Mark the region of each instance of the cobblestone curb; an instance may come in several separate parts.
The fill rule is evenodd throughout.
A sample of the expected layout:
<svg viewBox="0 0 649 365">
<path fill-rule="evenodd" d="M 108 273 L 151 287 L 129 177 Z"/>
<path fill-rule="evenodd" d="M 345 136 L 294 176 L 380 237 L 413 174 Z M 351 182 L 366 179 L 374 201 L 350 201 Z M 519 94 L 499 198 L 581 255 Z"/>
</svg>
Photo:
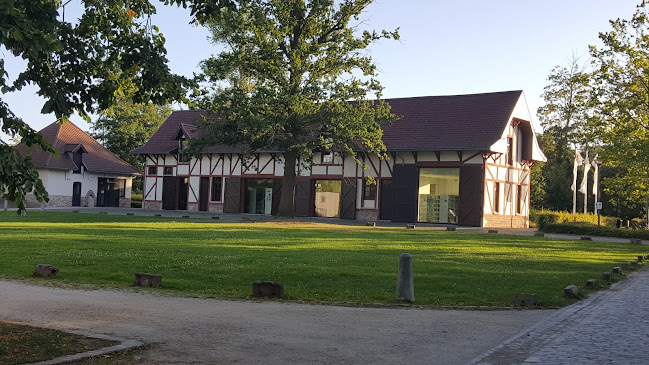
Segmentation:
<svg viewBox="0 0 649 365">
<path fill-rule="evenodd" d="M 495 348 L 469 362 L 467 365 L 519 364 L 593 364 L 597 363 L 618 364 L 627 364 L 644 358 L 644 340 L 649 334 L 649 329 L 644 324 L 643 304 L 647 297 L 646 290 L 649 285 L 649 271 L 643 270 L 629 275 L 625 280 L 615 283 L 607 290 L 603 290 L 592 294 L 586 299 L 560 310 L 554 315 L 515 335 Z"/>
<path fill-rule="evenodd" d="M 26 365 L 53 365 L 64 364 L 104 355 L 119 351 L 140 347 L 144 344 L 137 340 L 129 340 L 106 335 L 89 333 L 84 331 L 72 330 L 68 330 L 57 328 L 49 328 L 55 330 L 69 333 L 90 338 L 120 342 L 120 344 L 80 353 L 63 356 L 48 360 L 29 364 Z M 18 322 L 4 321 L 7 323 L 12 323 L 25 325 L 25 323 Z"/>
</svg>

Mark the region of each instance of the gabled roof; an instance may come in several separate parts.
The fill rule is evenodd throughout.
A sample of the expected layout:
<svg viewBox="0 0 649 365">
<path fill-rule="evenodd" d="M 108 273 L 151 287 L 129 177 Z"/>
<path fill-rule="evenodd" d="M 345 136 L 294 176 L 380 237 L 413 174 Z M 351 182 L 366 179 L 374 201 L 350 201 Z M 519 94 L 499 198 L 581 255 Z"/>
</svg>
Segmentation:
<svg viewBox="0 0 649 365">
<path fill-rule="evenodd" d="M 388 151 L 431 151 L 454 150 L 479 150 L 488 151 L 501 137 L 512 117 L 514 110 L 522 95 L 522 90 L 490 93 L 447 96 L 438 96 L 386 99 L 394 114 L 401 116 L 393 125 L 384 127 L 383 140 L 386 144 Z M 171 115 L 145 145 L 133 151 L 133 153 L 142 154 L 170 153 L 178 147 L 177 134 L 181 129 L 191 138 L 196 132 L 192 127 L 200 124 L 200 117 L 207 114 L 203 111 L 175 111 Z M 204 150 L 208 152 L 235 153 L 241 149 L 230 146 L 214 146 Z"/>
<path fill-rule="evenodd" d="M 489 150 L 492 145 L 500 139 L 511 118 L 514 109 L 522 94 L 522 90 L 492 93 L 444 96 L 433 96 L 395 99 L 386 99 L 393 113 L 402 117 L 392 125 L 383 128 L 384 132 L 383 140 L 390 151 L 430 151 L 453 150 Z"/>
<path fill-rule="evenodd" d="M 86 133 L 70 121 L 61 124 L 53 123 L 44 128 L 40 132 L 44 139 L 52 145 L 54 149 L 59 151 L 59 159 L 53 156 L 36 148 L 32 152 L 32 162 L 36 168 L 76 170 L 77 166 L 67 152 L 73 152 L 81 151 L 83 164 L 89 172 L 106 173 L 127 176 L 132 176 L 141 174 L 138 170 L 109 151 Z M 22 155 L 28 154 L 28 147 L 23 144 L 20 144 L 15 147 Z"/>
</svg>

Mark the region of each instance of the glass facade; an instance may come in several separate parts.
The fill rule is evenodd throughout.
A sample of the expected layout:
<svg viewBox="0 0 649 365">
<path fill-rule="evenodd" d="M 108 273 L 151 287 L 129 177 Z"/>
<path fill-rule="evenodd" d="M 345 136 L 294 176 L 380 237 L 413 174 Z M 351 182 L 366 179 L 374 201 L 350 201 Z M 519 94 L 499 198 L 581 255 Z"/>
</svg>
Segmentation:
<svg viewBox="0 0 649 365">
<path fill-rule="evenodd" d="M 460 168 L 421 168 L 419 172 L 419 198 L 418 221 L 422 222 L 439 223 L 446 223 L 457 224 L 457 210 L 459 191 L 459 180 Z"/>
<path fill-rule="evenodd" d="M 315 187 L 315 216 L 320 217 L 340 217 L 340 206 L 341 184 L 341 180 L 316 180 Z"/>
<path fill-rule="evenodd" d="M 272 211 L 273 179 L 245 179 L 245 186 L 246 187 L 244 213 L 263 214 L 270 215 Z"/>
</svg>

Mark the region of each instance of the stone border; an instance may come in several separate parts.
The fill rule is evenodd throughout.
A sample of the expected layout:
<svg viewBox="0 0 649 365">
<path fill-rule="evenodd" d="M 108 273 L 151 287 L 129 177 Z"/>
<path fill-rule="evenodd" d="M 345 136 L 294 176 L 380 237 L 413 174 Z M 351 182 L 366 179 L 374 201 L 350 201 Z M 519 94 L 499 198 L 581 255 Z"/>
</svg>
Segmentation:
<svg viewBox="0 0 649 365">
<path fill-rule="evenodd" d="M 562 308 L 549 317 L 524 329 L 485 353 L 476 357 L 467 363 L 467 365 L 489 365 L 493 363 L 488 358 L 511 345 L 519 350 L 518 355 L 525 356 L 525 360 L 541 363 L 540 360 L 531 356 L 548 342 L 573 325 L 575 321 L 579 321 L 584 316 L 588 314 L 593 306 L 606 299 L 621 287 L 624 288 L 630 285 L 633 281 L 637 280 L 638 276 L 631 273 L 624 279 L 611 284 L 607 290 L 601 290 L 593 293 L 587 297 L 568 306 Z M 512 361 L 510 363 L 521 363 L 521 361 L 516 362 Z"/>
<path fill-rule="evenodd" d="M 120 342 L 120 344 L 80 353 L 62 356 L 52 359 L 34 363 L 26 364 L 27 365 L 56 365 L 83 360 L 123 350 L 138 348 L 144 345 L 141 341 L 130 339 L 131 340 L 100 334 L 96 334 L 84 331 L 64 329 L 39 325 L 35 325 L 30 323 L 3 320 L 4 323 L 27 326 L 64 332 L 85 337 L 109 341 L 115 341 Z"/>
</svg>

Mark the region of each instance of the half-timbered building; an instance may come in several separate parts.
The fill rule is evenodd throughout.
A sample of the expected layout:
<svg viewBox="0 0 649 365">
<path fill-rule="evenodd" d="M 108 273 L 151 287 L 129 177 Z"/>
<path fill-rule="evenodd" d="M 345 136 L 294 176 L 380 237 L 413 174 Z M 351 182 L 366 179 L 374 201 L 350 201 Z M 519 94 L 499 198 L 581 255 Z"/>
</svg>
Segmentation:
<svg viewBox="0 0 649 365">
<path fill-rule="evenodd" d="M 315 151 L 309 164 L 300 164 L 294 198 L 296 216 L 330 217 L 365 220 L 387 220 L 397 222 L 422 222 L 490 227 L 525 227 L 529 226 L 530 168 L 536 162 L 545 160 L 532 127 L 530 114 L 522 90 L 481 94 L 388 99 L 392 112 L 402 117 L 390 126 L 384 127 L 384 137 L 389 157 L 383 160 L 373 154 L 359 153 L 360 165 L 352 158 L 336 152 Z M 203 111 L 175 111 L 146 144 L 133 152 L 145 155 L 144 202 L 146 208 L 234 213 L 274 214 L 278 206 L 284 169 L 281 151 L 263 151 L 245 156 L 234 146 L 214 146 L 207 148 L 199 158 L 190 158 L 182 153 L 189 141 L 196 136 Z"/>
</svg>

